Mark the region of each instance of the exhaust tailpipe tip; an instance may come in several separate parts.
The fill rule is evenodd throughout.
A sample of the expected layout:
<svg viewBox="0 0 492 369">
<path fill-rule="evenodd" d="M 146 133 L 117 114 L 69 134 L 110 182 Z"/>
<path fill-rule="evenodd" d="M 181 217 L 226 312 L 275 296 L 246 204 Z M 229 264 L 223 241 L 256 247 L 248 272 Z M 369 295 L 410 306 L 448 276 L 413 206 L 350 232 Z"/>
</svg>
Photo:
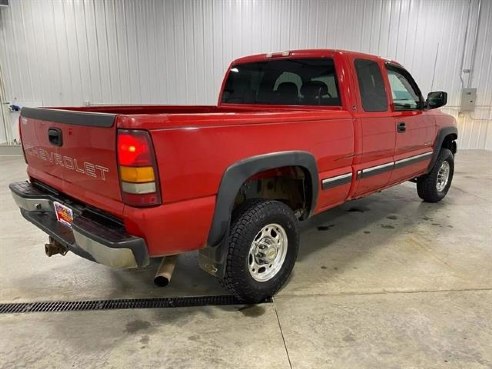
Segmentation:
<svg viewBox="0 0 492 369">
<path fill-rule="evenodd" d="M 154 279 L 154 284 L 159 287 L 165 287 L 170 283 L 174 270 L 177 259 L 177 255 L 172 255 L 163 258 L 160 265 L 157 270 Z"/>
<path fill-rule="evenodd" d="M 156 275 L 154 279 L 154 284 L 159 287 L 165 287 L 169 284 L 170 280 L 164 276 L 160 275 Z"/>
</svg>

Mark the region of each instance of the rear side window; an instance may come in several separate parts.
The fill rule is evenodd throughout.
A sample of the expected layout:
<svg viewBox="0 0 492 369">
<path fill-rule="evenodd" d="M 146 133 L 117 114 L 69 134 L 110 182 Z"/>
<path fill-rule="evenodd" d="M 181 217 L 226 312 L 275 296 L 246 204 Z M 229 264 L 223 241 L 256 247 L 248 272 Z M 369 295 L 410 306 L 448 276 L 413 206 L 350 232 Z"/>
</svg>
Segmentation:
<svg viewBox="0 0 492 369">
<path fill-rule="evenodd" d="M 388 105 L 382 74 L 378 64 L 374 61 L 363 59 L 355 59 L 355 67 L 357 75 L 362 104 L 364 111 L 369 112 L 380 112 L 387 111 Z"/>
<path fill-rule="evenodd" d="M 222 97 L 222 103 L 247 104 L 297 105 L 341 106 L 333 58 L 318 58 L 316 59 L 283 59 L 237 65 L 231 68 Z"/>
</svg>

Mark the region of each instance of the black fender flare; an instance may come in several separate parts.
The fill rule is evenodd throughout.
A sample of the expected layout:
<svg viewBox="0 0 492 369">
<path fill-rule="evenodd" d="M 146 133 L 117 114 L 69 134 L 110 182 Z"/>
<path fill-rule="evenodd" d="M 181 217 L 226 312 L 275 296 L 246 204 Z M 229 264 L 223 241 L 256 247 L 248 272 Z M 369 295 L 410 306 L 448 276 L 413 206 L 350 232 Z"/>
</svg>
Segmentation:
<svg viewBox="0 0 492 369">
<path fill-rule="evenodd" d="M 428 169 L 430 171 L 433 167 L 439 155 L 442 145 L 444 141 L 447 136 L 452 135 L 456 136 L 456 139 L 458 136 L 458 132 L 457 127 L 453 126 L 448 126 L 450 127 L 444 127 L 439 130 L 434 144 L 434 149 L 431 161 L 430 161 Z"/>
<path fill-rule="evenodd" d="M 286 152 L 279 152 L 256 156 L 244 159 L 228 167 L 223 176 L 218 191 L 213 220 L 208 238 L 207 245 L 213 247 L 221 243 L 230 225 L 231 216 L 236 196 L 241 187 L 248 178 L 260 172 L 271 169 L 289 166 L 299 166 L 305 169 L 310 176 L 310 182 L 312 187 L 309 214 L 310 216 L 315 207 L 318 195 L 319 180 L 317 167 L 315 159 L 313 155 L 307 152 L 301 151 L 288 151 Z"/>
<path fill-rule="evenodd" d="M 319 176 L 316 161 L 314 157 L 311 153 L 303 151 L 284 151 L 254 156 L 243 159 L 229 166 L 224 173 L 219 186 L 212 223 L 209 233 L 206 247 L 200 250 L 199 261 L 201 268 L 214 275 L 219 276 L 223 273 L 225 261 L 225 254 L 222 246 L 227 238 L 231 221 L 231 217 L 235 199 L 242 185 L 252 176 L 263 171 L 282 167 L 293 166 L 298 166 L 303 168 L 309 176 L 309 180 L 311 187 L 311 198 L 309 202 L 308 216 L 312 215 L 315 208 L 318 197 L 319 187 Z"/>
</svg>

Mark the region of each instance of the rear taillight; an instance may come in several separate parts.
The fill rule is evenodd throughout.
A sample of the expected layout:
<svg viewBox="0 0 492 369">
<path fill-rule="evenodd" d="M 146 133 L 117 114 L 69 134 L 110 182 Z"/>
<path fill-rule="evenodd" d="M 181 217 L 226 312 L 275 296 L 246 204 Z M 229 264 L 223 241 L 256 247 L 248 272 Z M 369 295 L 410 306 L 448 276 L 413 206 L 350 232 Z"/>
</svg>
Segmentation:
<svg viewBox="0 0 492 369">
<path fill-rule="evenodd" d="M 117 140 L 117 149 L 120 183 L 123 202 L 128 205 L 138 207 L 154 206 L 161 204 L 160 188 L 154 150 L 150 136 L 147 131 L 139 130 L 119 130 Z"/>
</svg>

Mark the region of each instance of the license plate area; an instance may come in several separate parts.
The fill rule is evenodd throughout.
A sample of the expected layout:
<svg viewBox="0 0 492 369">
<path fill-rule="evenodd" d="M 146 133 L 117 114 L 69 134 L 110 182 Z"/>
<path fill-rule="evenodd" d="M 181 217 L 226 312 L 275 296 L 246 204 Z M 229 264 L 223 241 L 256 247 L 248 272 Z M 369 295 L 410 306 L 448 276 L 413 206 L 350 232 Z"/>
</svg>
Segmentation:
<svg viewBox="0 0 492 369">
<path fill-rule="evenodd" d="M 59 222 L 69 227 L 71 227 L 71 226 L 73 222 L 73 210 L 65 205 L 54 200 L 53 204 L 55 212 L 56 217 Z"/>
</svg>

